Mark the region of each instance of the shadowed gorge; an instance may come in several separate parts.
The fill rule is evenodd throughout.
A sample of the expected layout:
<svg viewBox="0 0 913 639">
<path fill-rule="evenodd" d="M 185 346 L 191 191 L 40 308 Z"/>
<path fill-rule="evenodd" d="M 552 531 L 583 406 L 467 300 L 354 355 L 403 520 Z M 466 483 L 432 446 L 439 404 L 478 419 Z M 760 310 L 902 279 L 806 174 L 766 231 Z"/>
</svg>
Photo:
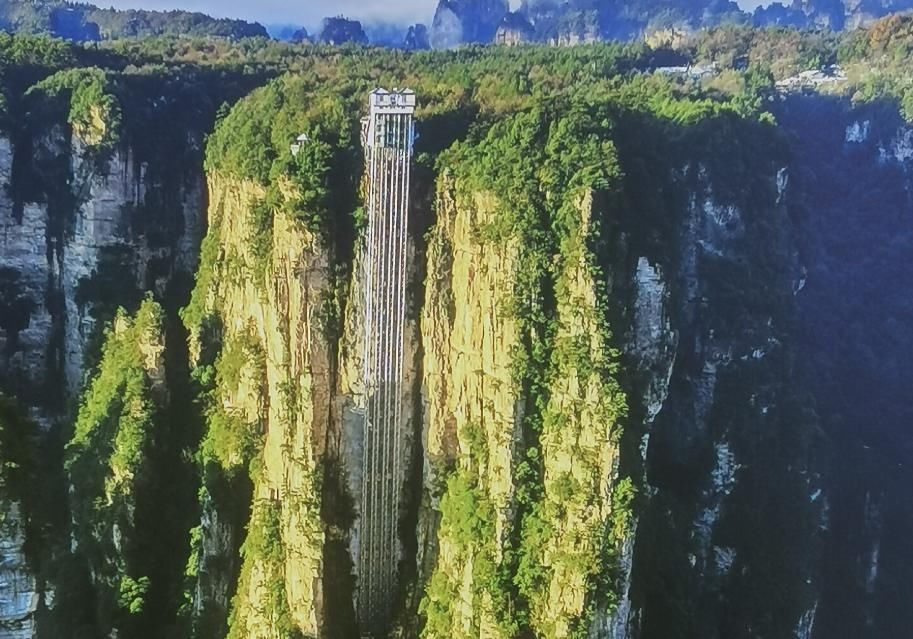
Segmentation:
<svg viewBox="0 0 913 639">
<path fill-rule="evenodd" d="M 834 483 L 825 551 L 836 556 L 859 556 L 857 563 L 828 565 L 819 625 L 823 637 L 846 632 L 861 637 L 902 636 L 911 621 L 909 608 L 898 603 L 909 598 L 912 563 L 906 541 L 911 523 L 909 501 L 901 496 L 909 485 L 913 459 L 906 431 L 911 416 L 908 408 L 910 335 L 905 329 L 911 313 L 908 278 L 911 206 L 908 155 L 911 136 L 892 103 L 882 103 L 855 109 L 842 100 L 796 99 L 786 102 L 781 119 L 797 139 L 797 180 L 802 179 L 809 259 L 800 331 L 807 371 L 823 426 L 833 443 L 828 471 Z M 863 255 L 856 247 L 869 246 Z"/>
</svg>

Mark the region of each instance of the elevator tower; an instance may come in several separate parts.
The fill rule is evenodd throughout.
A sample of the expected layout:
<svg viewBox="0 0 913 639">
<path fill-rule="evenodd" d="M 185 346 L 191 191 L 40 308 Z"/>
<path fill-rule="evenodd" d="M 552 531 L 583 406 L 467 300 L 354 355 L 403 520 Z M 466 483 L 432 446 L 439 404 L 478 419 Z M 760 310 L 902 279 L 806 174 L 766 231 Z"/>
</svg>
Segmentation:
<svg viewBox="0 0 913 639">
<path fill-rule="evenodd" d="M 389 629 L 396 586 L 399 551 L 398 529 L 404 464 L 403 384 L 404 338 L 410 176 L 414 137 L 415 95 L 413 91 L 377 89 L 370 94 L 369 115 L 362 121 L 362 141 L 365 152 L 367 233 L 366 254 L 362 275 L 364 295 L 364 326 L 363 379 L 366 395 L 358 556 L 358 616 L 362 636 L 381 639 Z"/>
</svg>

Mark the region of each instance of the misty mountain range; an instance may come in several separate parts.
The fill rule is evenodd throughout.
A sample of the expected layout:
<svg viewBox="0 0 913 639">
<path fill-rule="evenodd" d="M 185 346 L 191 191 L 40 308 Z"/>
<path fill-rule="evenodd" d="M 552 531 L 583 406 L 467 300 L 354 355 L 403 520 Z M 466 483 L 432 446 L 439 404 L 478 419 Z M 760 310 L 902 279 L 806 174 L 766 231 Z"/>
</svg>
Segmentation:
<svg viewBox="0 0 913 639">
<path fill-rule="evenodd" d="M 114 10 L 56 0 L 0 0 L 0 28 L 9 32 L 44 33 L 81 42 L 162 35 L 241 38 L 271 36 L 280 39 L 337 44 L 349 42 L 416 49 L 427 48 L 443 49 L 470 43 L 516 44 L 526 42 L 569 44 L 605 40 L 631 40 L 658 33 L 684 33 L 699 28 L 730 24 L 840 30 L 856 28 L 886 15 L 913 9 L 913 0 L 793 0 L 790 5 L 777 2 L 749 13 L 730 0 L 525 0 L 517 11 L 511 11 L 508 0 L 440 0 L 429 24 L 403 25 L 382 22 L 366 24 L 340 16 L 326 18 L 317 34 L 295 25 L 280 25 L 269 28 L 242 20 L 218 19 L 199 13 L 179 11 Z"/>
</svg>

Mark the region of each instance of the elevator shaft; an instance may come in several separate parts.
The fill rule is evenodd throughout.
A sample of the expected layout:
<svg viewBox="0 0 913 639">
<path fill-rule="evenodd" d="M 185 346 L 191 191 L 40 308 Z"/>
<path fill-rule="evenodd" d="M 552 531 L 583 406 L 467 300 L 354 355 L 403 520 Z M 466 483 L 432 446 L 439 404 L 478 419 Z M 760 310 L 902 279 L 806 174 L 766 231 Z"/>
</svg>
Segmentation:
<svg viewBox="0 0 913 639">
<path fill-rule="evenodd" d="M 389 92 L 379 89 L 371 94 L 369 117 L 363 122 L 363 140 L 366 157 L 366 185 L 367 239 L 363 273 L 364 321 L 363 381 L 366 394 L 358 555 L 358 615 L 362 636 L 381 639 L 389 629 L 397 583 L 399 544 L 398 534 L 404 463 L 403 436 L 405 429 L 403 410 L 403 379 L 409 196 L 414 124 L 413 119 L 415 96 L 410 90 Z"/>
</svg>

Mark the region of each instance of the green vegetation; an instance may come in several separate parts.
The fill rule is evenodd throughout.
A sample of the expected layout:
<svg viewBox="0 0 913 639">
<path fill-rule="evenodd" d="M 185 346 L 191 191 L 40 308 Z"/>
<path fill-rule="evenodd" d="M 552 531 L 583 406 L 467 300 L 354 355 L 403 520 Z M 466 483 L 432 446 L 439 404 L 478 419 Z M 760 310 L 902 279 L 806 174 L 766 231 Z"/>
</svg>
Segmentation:
<svg viewBox="0 0 913 639">
<path fill-rule="evenodd" d="M 213 294 L 214 286 L 217 281 L 221 255 L 220 244 L 220 222 L 217 218 L 210 221 L 206 235 L 201 242 L 199 262 L 195 276 L 195 285 L 191 293 L 189 302 L 180 312 L 181 320 L 188 329 L 199 328 L 204 334 L 202 342 L 215 346 L 219 344 L 220 335 L 213 335 L 216 321 L 212 311 L 208 307 L 209 298 Z M 202 362 L 212 364 L 215 359 L 215 354 L 207 351 L 202 358 Z"/>
<path fill-rule="evenodd" d="M 87 48 L 46 38 L 0 36 L 0 125 L 16 142 L 11 193 L 16 201 L 49 205 L 49 246 L 63 245 L 77 200 L 68 155 L 42 147 L 55 125 L 63 124 L 101 160 L 129 147 L 134 163 L 147 167 L 148 197 L 129 212 L 131 241 L 142 237 L 145 249 L 166 246 L 175 233 L 185 178 L 204 164 L 211 176 L 258 193 L 244 207 L 242 249 L 220 243 L 227 221 L 214 214 L 201 250 L 195 288 L 181 318 L 194 339 L 192 392 L 198 414 L 175 415 L 172 391 L 188 384 L 178 373 L 170 389 L 152 363 L 164 348 L 166 313 L 141 295 L 168 266 L 137 283 L 130 272 L 135 255 L 127 246 L 106 248 L 93 275 L 79 282 L 75 299 L 102 325 L 114 318 L 97 359 L 65 453 L 76 554 L 50 578 L 60 588 L 79 583 L 97 602 L 69 601 L 69 608 L 88 607 L 81 628 L 132 637 L 171 636 L 242 636 L 250 613 L 240 604 L 253 580 L 267 592 L 261 600 L 279 635 L 296 635 L 286 590 L 289 520 L 315 540 L 332 527 L 345 557 L 348 511 L 334 528 L 325 521 L 332 497 L 321 480 L 326 468 L 313 468 L 304 427 L 315 400 L 287 362 L 269 360 L 282 377 L 268 390 L 263 328 L 224 315 L 223 285 L 251 281 L 265 298 L 270 289 L 276 222 L 293 221 L 313 243 L 300 249 L 330 256 L 332 282 L 309 302 L 332 352 L 339 346 L 341 307 L 353 249 L 364 228 L 359 123 L 367 91 L 378 85 L 413 87 L 420 95 L 415 193 L 425 215 L 439 174 L 454 180 L 458 202 L 482 192 L 499 203 L 495 221 L 475 230 L 478 243 L 519 246 L 518 266 L 506 309 L 521 331 L 511 366 L 522 407 L 521 439 L 513 464 L 513 501 L 504 540 L 495 538 L 499 514 L 480 474 L 492 455 L 479 424 L 458 424 L 460 440 L 470 447 L 440 485 L 440 541 L 469 576 L 433 572 L 418 597 L 426 637 L 458 637 L 469 605 L 467 636 L 581 636 L 595 607 L 614 607 L 619 544 L 630 531 L 638 486 L 619 465 L 629 389 L 608 320 L 624 313 L 605 297 L 604 284 L 630 253 L 675 267 L 688 196 L 705 188 L 717 204 L 739 206 L 756 246 L 744 247 L 744 263 L 706 257 L 698 275 L 714 289 L 715 335 L 736 338 L 748 320 L 787 305 L 769 292 L 782 256 L 769 255 L 781 220 L 769 214 L 773 175 L 787 160 L 771 114 L 776 78 L 839 60 L 853 73 L 848 90 L 858 100 L 896 99 L 911 118 L 913 95 L 908 75 L 913 18 L 893 19 L 845 36 L 727 27 L 700 34 L 674 51 L 639 44 L 562 48 L 465 49 L 443 53 L 420 53 L 188 38 L 132 40 Z M 763 564 L 791 535 L 810 535 L 808 512 L 798 507 L 786 514 L 796 524 L 772 536 L 763 521 L 784 516 L 764 500 L 764 489 L 799 505 L 797 470 L 761 456 L 778 473 L 749 469 L 753 484 L 736 495 L 748 505 L 724 517 L 719 542 L 740 549 L 747 576 L 725 592 L 749 618 L 763 617 L 760 602 L 786 591 L 776 604 L 791 621 L 806 595 L 797 566 Z M 664 514 L 649 513 L 643 526 L 672 558 L 645 588 L 670 587 L 663 631 L 672 636 L 698 602 L 687 561 L 692 513 L 669 509 L 685 525 L 666 536 Z M 182 552 L 165 553 L 158 508 L 169 499 L 163 477 L 189 459 L 198 520 L 180 531 Z M 308 477 L 299 494 L 262 499 L 266 413 L 282 416 L 284 460 Z M 12 498 L 33 505 L 17 447 L 28 448 L 23 419 L 0 404 L 0 475 Z M 0 327 L 11 337 L 27 325 L 32 308 L 17 271 L 0 270 Z M 701 81 L 651 74 L 650 68 L 669 62 L 717 62 L 721 74 Z M 715 429 L 742 420 L 750 390 L 722 378 L 728 402 L 711 419 Z M 214 573 L 226 582 L 237 603 L 193 600 Z M 552 584 L 573 583 L 584 604 L 554 598 Z M 748 439 L 733 443 L 745 452 L 774 445 Z M 337 599 L 351 601 L 351 584 L 341 579 Z M 217 556 L 207 526 L 220 522 Z M 156 563 L 180 565 L 180 581 Z M 42 523 L 32 537 L 45 541 L 50 524 Z M 297 156 L 289 146 L 303 133 L 306 137 Z M 472 602 L 460 601 L 466 577 Z M 479 610 L 495 625 L 480 627 Z M 30 513 L 28 523 L 53 521 Z"/>
<path fill-rule="evenodd" d="M 286 592 L 285 575 L 286 556 L 282 538 L 279 504 L 269 500 L 258 500 L 254 505 L 248 529 L 248 535 L 241 549 L 241 553 L 244 560 L 244 567 L 239 583 L 239 593 L 235 599 L 246 597 L 245 589 L 250 586 L 251 572 L 256 570 L 266 592 L 266 597 L 262 602 L 265 607 L 264 616 L 271 621 L 271 628 L 278 636 L 296 639 L 302 637 L 291 618 Z M 240 604 L 236 601 L 232 607 L 227 639 L 243 639 L 249 635 L 249 630 L 243 620 L 238 618 Z"/>
<path fill-rule="evenodd" d="M 250 526 L 252 486 L 260 464 L 258 457 L 262 447 L 262 424 L 252 423 L 240 411 L 228 407 L 242 382 L 251 385 L 254 392 L 261 392 L 265 374 L 265 356 L 252 326 L 240 334 L 223 337 L 216 324 L 217 312 L 205 314 L 192 305 L 183 310 L 182 318 L 188 327 L 202 327 L 201 340 L 206 347 L 192 372 L 192 385 L 202 423 L 202 438 L 194 454 L 197 471 L 202 479 L 197 501 L 197 526 L 190 530 L 190 555 L 184 571 L 184 592 L 180 615 L 190 628 L 192 637 L 224 636 L 228 628 L 229 601 L 197 600 L 195 593 L 209 571 L 233 581 L 239 580 L 240 560 L 230 553 L 242 553 L 243 530 Z M 203 517 L 218 519 L 229 535 L 227 555 L 207 555 L 203 548 L 204 536 L 214 533 L 203 529 Z M 193 296 L 200 296 L 201 283 L 199 279 Z M 206 239 L 213 245 L 212 234 Z"/>
<path fill-rule="evenodd" d="M 508 609 L 497 609 L 496 605 L 509 603 L 503 598 L 503 585 L 492 543 L 495 535 L 494 512 L 491 504 L 477 485 L 478 479 L 471 472 L 460 470 L 450 477 L 440 504 L 441 519 L 440 536 L 454 546 L 459 554 L 454 558 L 456 565 L 472 566 L 473 600 L 463 603 L 459 590 L 464 575 L 449 575 L 436 570 L 426 588 L 419 610 L 425 618 L 424 636 L 464 638 L 479 636 L 478 614 L 484 607 L 488 614 L 498 619 L 497 637 L 513 637 L 519 628 L 510 618 Z M 458 628 L 452 621 L 466 612 L 458 609 L 466 603 L 470 606 L 473 628 Z M 496 629 L 486 628 L 489 633 Z"/>
<path fill-rule="evenodd" d="M 119 140 L 122 115 L 119 103 L 109 88 L 109 81 L 105 72 L 98 68 L 80 68 L 60 71 L 35 85 L 30 91 L 39 92 L 51 99 L 66 94 L 69 99 L 69 112 L 67 120 L 80 140 L 99 151 L 111 151 Z"/>
<path fill-rule="evenodd" d="M 202 463 L 215 462 L 228 474 L 247 467 L 252 461 L 261 444 L 259 424 L 249 424 L 239 415 L 226 412 L 225 404 L 229 397 L 237 391 L 243 375 L 258 385 L 263 383 L 265 372 L 265 362 L 262 348 L 250 330 L 240 336 L 227 340 L 215 365 L 215 384 L 209 392 L 214 395 L 207 401 L 207 424 L 206 435 L 201 445 Z"/>
<path fill-rule="evenodd" d="M 140 308 L 134 321 L 120 313 L 107 336 L 97 374 L 87 390 L 76 421 L 72 438 L 66 448 L 66 468 L 72 488 L 71 507 L 77 551 L 89 565 L 99 596 L 97 615 L 100 626 L 134 634 L 141 626 L 150 579 L 147 571 L 152 558 L 144 555 L 144 536 L 150 533 L 138 525 L 145 518 L 142 508 L 155 507 L 145 501 L 155 471 L 149 465 L 166 403 L 163 373 L 163 314 L 159 306 L 148 300 Z"/>
<path fill-rule="evenodd" d="M 7 130 L 15 123 L 14 115 L 11 111 L 10 100 L 15 100 L 16 95 L 56 70 L 75 66 L 77 62 L 72 48 L 61 41 L 43 37 L 25 36 L 12 36 L 6 33 L 0 32 L 0 76 L 3 85 L 0 94 L 0 128 Z"/>
<path fill-rule="evenodd" d="M 551 577 L 559 571 L 582 576 L 592 590 L 607 567 L 603 563 L 603 552 L 621 540 L 609 537 L 609 521 L 585 521 L 567 538 L 554 524 L 583 509 L 602 481 L 612 481 L 612 464 L 599 460 L 600 452 L 617 445 L 625 402 L 617 384 L 617 354 L 608 347 L 609 334 L 601 319 L 606 309 L 572 297 L 581 293 L 572 287 L 583 277 L 596 284 L 599 272 L 591 253 L 598 239 L 587 212 L 582 212 L 583 198 L 594 193 L 598 202 L 612 198 L 621 176 L 611 134 L 616 112 L 601 94 L 590 102 L 582 96 L 518 113 L 491 126 L 481 139 L 458 143 L 438 161 L 454 173 L 459 190 L 496 194 L 501 207 L 494 222 L 479 233 L 482 241 L 504 244 L 510 239 L 518 242 L 520 266 L 508 310 L 520 325 L 521 345 L 514 353 L 514 376 L 524 402 L 523 447 L 515 478 L 518 512 L 513 538 L 515 545 L 500 566 L 487 567 L 496 555 L 494 533 L 476 534 L 485 514 L 467 515 L 471 507 L 483 514 L 485 498 L 474 478 L 461 473 L 449 483 L 441 503 L 441 536 L 471 556 L 483 575 L 473 581 L 491 598 L 494 615 L 502 620 L 504 637 L 525 629 L 541 636 L 558 636 L 541 615 Z M 555 438 L 580 439 L 570 429 L 596 426 L 594 455 L 580 455 L 579 475 L 597 483 L 585 486 L 566 473 L 554 478 L 547 471 L 562 445 Z M 431 579 L 424 604 L 428 637 L 444 636 L 454 624 L 453 611 L 444 606 L 447 578 L 436 573 Z M 569 377 L 593 386 L 600 403 L 591 407 L 583 397 L 573 406 L 550 401 Z M 471 466 L 486 467 L 484 440 L 474 438 Z M 570 327 L 582 321 L 594 334 L 576 336 Z M 632 95 L 627 89 L 613 95 L 615 105 Z M 594 352 L 590 344 L 594 335 L 601 341 Z M 629 506 L 619 502 L 621 518 Z M 670 99 L 661 108 L 679 105 Z"/>
<path fill-rule="evenodd" d="M 68 517 L 64 506 L 59 506 L 70 526 L 58 529 L 57 548 L 46 552 L 52 559 L 43 577 L 61 587 L 67 594 L 44 614 L 44 623 L 65 638 L 119 632 L 139 639 L 177 633 L 178 608 L 181 604 L 181 573 L 187 556 L 188 496 L 196 491 L 184 448 L 193 440 L 194 416 L 187 411 L 189 402 L 187 385 L 180 382 L 181 361 L 166 346 L 173 321 L 161 306 L 147 297 L 133 317 L 120 308 L 106 331 L 97 364 L 90 372 L 72 431 L 67 433 L 63 464 L 66 473 Z"/>
<path fill-rule="evenodd" d="M 122 38 L 146 37 L 160 35 L 187 35 L 231 38 L 254 37 L 266 37 L 267 33 L 262 26 L 238 20 L 212 18 L 203 14 L 184 11 L 159 11 L 103 9 L 89 4 L 68 2 L 64 0 L 7 0 L 0 9 L 0 29 L 33 34 L 47 34 L 79 41 L 93 41 Z"/>
<path fill-rule="evenodd" d="M 610 610 L 615 602 L 613 578 L 614 559 L 630 529 L 632 482 L 617 476 L 616 463 L 620 456 L 621 427 L 628 411 L 620 383 L 619 353 L 611 347 L 612 338 L 607 322 L 609 308 L 605 293 L 599 285 L 603 273 L 598 262 L 600 220 L 584 208 L 582 189 L 606 196 L 621 185 L 614 149 L 610 145 L 590 160 L 583 154 L 582 164 L 561 182 L 577 187 L 561 205 L 559 227 L 564 231 L 554 287 L 557 310 L 548 372 L 549 398 L 543 411 L 534 454 L 527 459 L 530 469 L 543 465 L 542 487 L 520 493 L 531 499 L 521 526 L 520 560 L 515 581 L 528 604 L 540 637 L 587 636 L 592 597 L 599 583 L 610 584 L 600 592 L 600 604 Z M 554 585 L 578 580 L 589 589 L 586 607 L 557 616 L 549 589 Z M 593 498 L 612 484 L 611 516 L 601 515 L 593 508 Z M 570 141 L 583 132 L 570 123 L 555 128 Z"/>
<path fill-rule="evenodd" d="M 858 101 L 870 102 L 891 96 L 900 103 L 902 113 L 908 122 L 913 122 L 913 80 L 909 72 L 910 59 L 913 54 L 913 15 L 894 15 L 877 22 L 869 28 L 849 34 L 839 45 L 838 56 L 857 80 L 858 88 L 853 98 Z"/>
<path fill-rule="evenodd" d="M 208 170 L 251 180 L 268 189 L 266 199 L 252 207 L 253 251 L 259 261 L 268 256 L 271 228 L 271 216 L 280 211 L 298 220 L 312 233 L 326 237 L 339 228 L 351 228 L 354 205 L 355 177 L 360 160 L 358 146 L 358 122 L 347 115 L 358 107 L 354 97 L 345 97 L 333 89 L 320 89 L 304 77 L 288 76 L 276 80 L 243 101 L 224 118 L 209 143 L 206 166 Z M 296 157 L 289 146 L 302 134 L 307 137 Z"/>
<path fill-rule="evenodd" d="M 747 69 L 755 67 L 769 70 L 778 80 L 805 70 L 816 70 L 826 65 L 836 63 L 835 44 L 842 37 L 829 32 L 811 32 L 779 27 L 760 29 L 729 25 L 701 32 L 683 45 L 683 51 L 689 58 L 702 63 L 714 63 L 723 69 Z"/>
<path fill-rule="evenodd" d="M 870 102 L 885 98 L 898 102 L 907 121 L 913 122 L 913 82 L 908 71 L 913 47 L 913 16 L 898 13 L 881 19 L 864 28 L 847 31 L 841 34 L 820 31 L 810 32 L 787 28 L 753 29 L 747 27 L 727 26 L 699 33 L 681 46 L 680 52 L 688 59 L 704 63 L 716 63 L 726 76 L 728 70 L 759 69 L 770 73 L 779 80 L 806 70 L 817 70 L 829 65 L 839 64 L 848 76 L 850 83 L 837 89 L 857 102 Z M 709 85 L 720 85 L 719 79 L 713 79 Z"/>
</svg>

